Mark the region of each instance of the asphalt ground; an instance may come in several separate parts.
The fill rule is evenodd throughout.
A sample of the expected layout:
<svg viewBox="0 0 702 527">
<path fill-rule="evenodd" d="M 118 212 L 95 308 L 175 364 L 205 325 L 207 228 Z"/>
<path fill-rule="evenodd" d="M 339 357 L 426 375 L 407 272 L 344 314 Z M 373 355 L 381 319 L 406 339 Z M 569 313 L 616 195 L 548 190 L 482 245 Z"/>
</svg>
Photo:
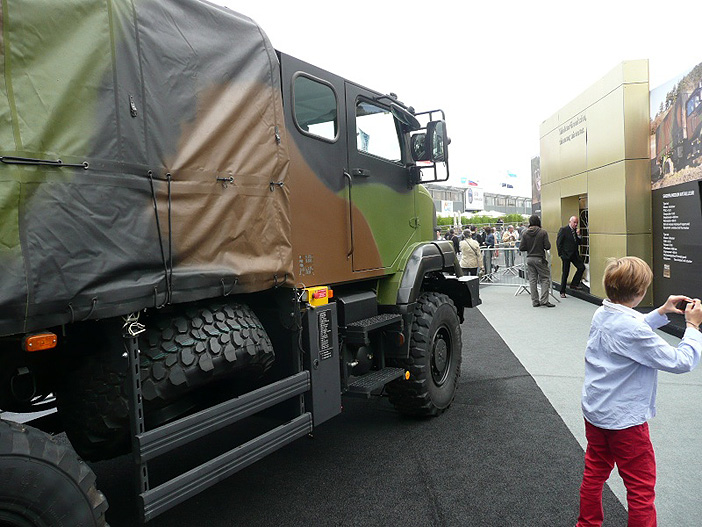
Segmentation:
<svg viewBox="0 0 702 527">
<path fill-rule="evenodd" d="M 440 417 L 416 420 L 399 416 L 384 396 L 368 400 L 344 399 L 344 412 L 316 429 L 313 438 L 300 439 L 149 522 L 149 526 L 358 526 L 402 525 L 409 526 L 572 526 L 576 523 L 583 461 L 583 448 L 539 385 L 482 312 L 489 312 L 491 319 L 500 302 L 512 303 L 498 317 L 520 331 L 528 346 L 547 326 L 530 327 L 528 317 L 551 317 L 554 310 L 532 308 L 527 295 L 514 298 L 511 292 L 491 286 L 481 292 L 485 304 L 479 309 L 467 309 L 463 332 L 461 384 L 452 407 Z M 111 527 L 137 526 L 131 458 L 126 457 L 92 464 L 110 504 L 107 517 Z M 626 510 L 608 486 L 604 490 L 605 525 L 626 525 Z M 179 466 L 210 451 L 210 446 L 199 446 L 169 459 L 170 465 Z"/>
</svg>

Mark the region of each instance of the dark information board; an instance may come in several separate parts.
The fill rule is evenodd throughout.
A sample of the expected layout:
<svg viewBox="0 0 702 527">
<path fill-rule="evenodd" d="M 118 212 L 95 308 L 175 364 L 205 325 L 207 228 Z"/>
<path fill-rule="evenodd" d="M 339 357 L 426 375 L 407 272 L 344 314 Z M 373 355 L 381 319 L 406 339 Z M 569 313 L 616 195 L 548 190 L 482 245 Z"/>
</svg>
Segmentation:
<svg viewBox="0 0 702 527">
<path fill-rule="evenodd" d="M 702 298 L 702 202 L 700 198 L 701 181 L 694 181 L 652 191 L 653 238 L 654 306 L 662 305 L 670 294 L 685 294 L 692 297 Z"/>
</svg>

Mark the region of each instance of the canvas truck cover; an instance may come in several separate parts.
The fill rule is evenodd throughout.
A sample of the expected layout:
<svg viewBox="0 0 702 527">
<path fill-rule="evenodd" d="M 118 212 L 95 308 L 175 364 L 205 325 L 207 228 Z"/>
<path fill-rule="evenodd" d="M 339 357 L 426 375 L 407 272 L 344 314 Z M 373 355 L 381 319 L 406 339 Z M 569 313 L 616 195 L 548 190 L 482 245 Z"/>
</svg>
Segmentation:
<svg viewBox="0 0 702 527">
<path fill-rule="evenodd" d="M 285 144 L 279 70 L 276 55 L 265 35 L 252 20 L 221 7 L 194 0 L 2 0 L 0 22 L 0 336 L 76 321 L 122 315 L 143 308 L 262 290 L 293 282 L 287 180 L 289 162 Z"/>
</svg>

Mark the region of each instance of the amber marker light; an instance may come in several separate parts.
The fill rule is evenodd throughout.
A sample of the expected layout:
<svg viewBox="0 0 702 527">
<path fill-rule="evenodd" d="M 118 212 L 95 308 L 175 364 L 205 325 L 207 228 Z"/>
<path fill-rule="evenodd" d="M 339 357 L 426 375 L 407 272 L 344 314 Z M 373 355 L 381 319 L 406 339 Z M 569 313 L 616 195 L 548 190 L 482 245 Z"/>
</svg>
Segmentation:
<svg viewBox="0 0 702 527">
<path fill-rule="evenodd" d="M 408 371 L 406 371 L 404 376 L 406 381 L 410 379 L 410 372 Z"/>
<path fill-rule="evenodd" d="M 26 336 L 23 341 L 23 349 L 28 352 L 33 352 L 55 348 L 57 344 L 57 337 L 54 333 L 46 332 Z"/>
</svg>

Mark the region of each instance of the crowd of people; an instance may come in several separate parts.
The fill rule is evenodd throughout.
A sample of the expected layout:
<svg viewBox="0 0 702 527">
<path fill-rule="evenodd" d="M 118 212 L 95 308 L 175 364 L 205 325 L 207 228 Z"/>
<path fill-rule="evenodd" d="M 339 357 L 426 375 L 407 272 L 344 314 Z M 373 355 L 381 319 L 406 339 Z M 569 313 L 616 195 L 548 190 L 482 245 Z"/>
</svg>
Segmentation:
<svg viewBox="0 0 702 527">
<path fill-rule="evenodd" d="M 515 266 L 515 252 L 521 251 L 526 253 L 526 269 L 533 307 L 556 307 L 549 300 L 551 286 L 550 257 L 551 244 L 547 232 L 542 228 L 539 215 L 532 215 L 529 219 L 528 226 L 522 223 L 517 226 L 504 224 L 503 220 L 498 220 L 494 226 L 489 224 L 483 226 L 479 229 L 473 225 L 466 226 L 462 231 L 451 228 L 443 235 L 440 230 L 435 231 L 437 238 L 451 241 L 457 254 L 464 275 L 492 275 L 500 269 L 499 255 L 502 251 L 504 258 L 504 267 L 508 269 Z M 571 264 L 575 266 L 576 271 L 571 281 L 570 288 L 576 290 L 582 289 L 581 281 L 586 268 L 578 250 L 582 241 L 578 225 L 578 217 L 572 216 L 567 224 L 558 230 L 556 242 L 557 251 L 562 263 L 562 273 L 560 285 L 560 296 L 566 299 L 566 289 Z"/>
<path fill-rule="evenodd" d="M 503 254 L 504 267 L 509 268 L 515 266 L 515 253 L 519 245 L 520 236 L 527 228 L 524 223 L 517 226 L 505 225 L 502 220 L 498 220 L 494 225 L 484 225 L 479 228 L 474 225 L 467 225 L 461 230 L 450 228 L 444 235 L 437 229 L 437 238 L 452 241 L 456 253 L 460 255 L 460 265 L 465 275 L 475 276 L 494 273 L 498 271 L 501 265 L 498 261 L 500 249 Z"/>
</svg>

